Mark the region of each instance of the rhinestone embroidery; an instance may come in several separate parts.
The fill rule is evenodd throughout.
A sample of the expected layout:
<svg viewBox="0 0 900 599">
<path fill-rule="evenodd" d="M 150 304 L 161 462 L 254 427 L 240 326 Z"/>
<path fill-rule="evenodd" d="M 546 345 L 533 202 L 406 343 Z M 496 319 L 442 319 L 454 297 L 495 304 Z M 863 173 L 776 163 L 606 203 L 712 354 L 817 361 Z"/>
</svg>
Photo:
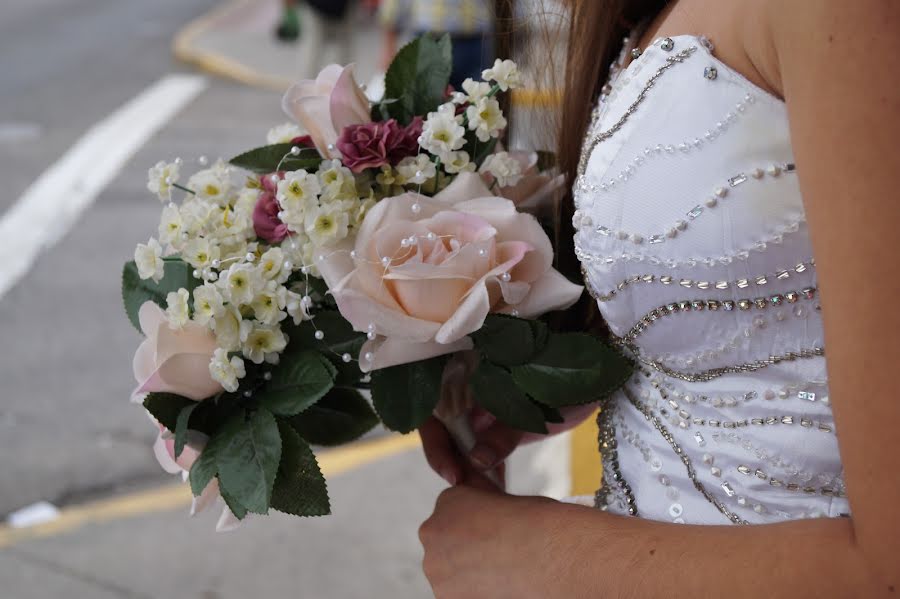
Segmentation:
<svg viewBox="0 0 900 599">
<path fill-rule="evenodd" d="M 643 275 L 634 275 L 622 281 L 613 289 L 604 293 L 598 292 L 590 282 L 586 269 L 582 266 L 582 272 L 588 291 L 597 301 L 604 302 L 611 300 L 621 291 L 630 285 L 641 283 L 656 283 L 664 285 L 670 285 L 677 281 L 671 276 L 647 274 Z M 694 288 L 702 290 L 726 290 L 732 287 L 747 288 L 750 284 L 751 280 L 745 279 L 739 279 L 735 281 L 695 281 L 687 279 L 681 279 L 676 282 L 686 288 Z M 778 269 L 775 275 L 756 276 L 752 281 L 756 286 L 765 286 L 771 279 L 786 280 L 796 274 L 800 274 L 815 266 L 815 261 L 811 259 L 789 269 Z M 780 305 L 784 298 L 779 295 L 773 295 L 770 299 L 773 305 Z"/>
</svg>

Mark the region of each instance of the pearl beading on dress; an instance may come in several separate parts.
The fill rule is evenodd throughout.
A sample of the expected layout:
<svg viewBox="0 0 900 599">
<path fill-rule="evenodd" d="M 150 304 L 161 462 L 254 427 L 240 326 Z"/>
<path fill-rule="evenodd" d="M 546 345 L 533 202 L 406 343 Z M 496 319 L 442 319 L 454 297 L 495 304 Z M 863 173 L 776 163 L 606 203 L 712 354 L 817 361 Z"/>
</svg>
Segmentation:
<svg viewBox="0 0 900 599">
<path fill-rule="evenodd" d="M 759 168 L 753 169 L 749 174 L 742 172 L 727 179 L 726 185 L 716 186 L 702 204 L 697 204 L 685 214 L 687 220 L 682 219 L 673 223 L 662 232 L 648 234 L 621 230 L 614 230 L 607 226 L 599 225 L 594 229 L 596 233 L 606 237 L 614 236 L 620 240 L 627 240 L 637 245 L 643 244 L 645 240 L 650 244 L 658 244 L 675 237 L 689 228 L 689 222 L 698 219 L 705 211 L 716 207 L 720 201 L 728 197 L 729 190 L 751 180 L 760 180 L 767 172 L 772 178 L 779 177 L 783 172 L 792 173 L 797 170 L 792 162 L 784 164 L 770 164 L 765 169 Z M 575 229 L 589 229 L 594 226 L 593 219 L 580 210 L 576 210 L 573 216 L 573 225 Z M 576 189 L 583 192 L 595 192 L 603 187 L 585 184 Z"/>
</svg>

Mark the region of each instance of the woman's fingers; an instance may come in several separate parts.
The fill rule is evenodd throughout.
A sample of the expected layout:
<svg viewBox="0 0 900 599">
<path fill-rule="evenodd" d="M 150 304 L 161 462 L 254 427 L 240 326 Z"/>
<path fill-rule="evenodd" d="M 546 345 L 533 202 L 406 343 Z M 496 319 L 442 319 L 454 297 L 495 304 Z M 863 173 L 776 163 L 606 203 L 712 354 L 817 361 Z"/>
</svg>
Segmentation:
<svg viewBox="0 0 900 599">
<path fill-rule="evenodd" d="M 455 447 L 454 443 L 443 424 L 432 415 L 423 425 L 419 427 L 419 431 L 426 459 L 431 468 L 451 485 L 457 485 L 463 479 L 463 470 L 460 456 Z"/>
<path fill-rule="evenodd" d="M 523 436 L 523 432 L 509 427 L 496 420 L 476 434 L 477 439 L 475 447 L 470 451 L 468 456 L 470 461 L 476 469 L 483 471 L 492 469 L 505 460 L 521 442 Z"/>
</svg>

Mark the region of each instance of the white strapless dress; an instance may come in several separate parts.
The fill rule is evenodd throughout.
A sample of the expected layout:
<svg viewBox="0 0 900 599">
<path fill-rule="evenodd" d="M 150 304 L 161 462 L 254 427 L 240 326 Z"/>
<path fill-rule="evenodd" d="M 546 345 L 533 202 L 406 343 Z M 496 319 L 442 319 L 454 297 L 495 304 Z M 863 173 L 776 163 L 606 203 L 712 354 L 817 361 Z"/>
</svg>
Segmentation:
<svg viewBox="0 0 900 599">
<path fill-rule="evenodd" d="M 638 362 L 638 371 L 625 388 L 605 401 L 600 416 L 603 485 L 596 495 L 596 507 L 618 513 L 683 524 L 758 524 L 801 518 L 849 516 L 836 430 L 830 408 L 816 272 L 792 151 L 786 106 L 717 59 L 705 37 L 679 36 L 657 40 L 625 69 L 619 69 L 603 92 L 587 136 L 581 171 L 576 184 L 575 243 L 587 283 L 619 345 Z"/>
</svg>

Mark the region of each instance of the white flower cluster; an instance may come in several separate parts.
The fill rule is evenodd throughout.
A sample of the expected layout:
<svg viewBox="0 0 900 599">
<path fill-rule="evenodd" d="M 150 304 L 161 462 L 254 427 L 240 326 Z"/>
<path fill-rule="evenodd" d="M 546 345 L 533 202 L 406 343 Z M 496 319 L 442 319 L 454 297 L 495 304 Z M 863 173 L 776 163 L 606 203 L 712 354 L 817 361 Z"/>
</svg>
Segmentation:
<svg viewBox="0 0 900 599">
<path fill-rule="evenodd" d="M 521 86 L 521 78 L 516 64 L 509 60 L 497 60 L 491 69 L 485 70 L 482 74 L 484 81 L 478 81 L 468 78 L 462 84 L 463 92 L 454 93 L 451 102 L 441 105 L 438 110 L 427 115 L 419 142 L 421 147 L 431 154 L 438 157 L 446 172 L 451 175 L 476 169 L 471 156 L 461 149 L 465 144 L 466 128 L 474 133 L 481 143 L 498 137 L 508 124 L 494 95 L 499 91 L 505 91 Z M 418 158 L 408 159 L 397 167 L 398 172 L 405 183 L 422 184 L 435 175 Z"/>
<path fill-rule="evenodd" d="M 189 191 L 181 205 L 171 202 L 163 208 L 158 239 L 151 238 L 147 244 L 139 244 L 135 252 L 135 260 L 140 278 L 158 281 L 164 276 L 165 256 L 179 256 L 194 269 L 192 274 L 204 282 L 191 292 L 183 288 L 168 294 L 166 315 L 170 326 L 177 329 L 191 322 L 210 328 L 215 336 L 218 349 L 210 364 L 210 373 L 227 391 L 234 392 L 246 373 L 244 361 L 277 363 L 288 341 L 280 325 L 289 315 L 296 323 L 309 318 L 310 299 L 288 288 L 286 284 L 294 270 L 293 255 L 315 250 L 298 246 L 295 234 L 278 246 L 266 246 L 256 239 L 253 223 L 253 212 L 260 195 L 258 185 L 235 186 L 231 180 L 229 169 L 221 160 L 211 167 L 194 174 L 185 185 Z M 294 216 L 303 193 L 331 193 L 334 198 L 356 194 L 343 178 L 348 172 L 333 173 L 334 165 L 324 165 L 320 176 L 292 173 L 279 184 L 279 193 L 287 194 L 282 205 L 287 216 Z M 156 192 L 171 198 L 171 190 L 177 179 L 178 163 L 161 163 L 150 169 L 150 188 L 163 181 L 165 188 L 157 185 Z M 311 212 L 312 233 L 322 242 L 337 238 L 336 234 L 329 235 L 318 222 L 318 204 Z M 355 207 L 354 218 L 361 211 L 357 197 L 354 205 L 348 196 L 346 201 Z M 345 211 L 343 215 L 345 225 L 349 218 Z M 308 245 L 314 245 L 310 234 Z M 314 184 L 304 177 L 313 177 Z"/>
<path fill-rule="evenodd" d="M 488 156 L 482 164 L 479 171 L 491 175 L 500 187 L 505 187 L 517 184 L 522 179 L 522 167 L 520 162 L 504 151 L 495 153 Z"/>
<path fill-rule="evenodd" d="M 311 265 L 313 254 L 323 248 L 327 248 L 347 237 L 351 229 L 359 226 L 366 212 L 375 202 L 374 198 L 360 199 L 353 173 L 338 160 L 321 162 L 318 172 L 314 174 L 301 170 L 286 173 L 283 179 L 278 180 L 276 198 L 281 209 L 279 218 L 291 232 L 292 247 L 299 248 L 299 255 L 295 256 L 303 264 Z"/>
</svg>

